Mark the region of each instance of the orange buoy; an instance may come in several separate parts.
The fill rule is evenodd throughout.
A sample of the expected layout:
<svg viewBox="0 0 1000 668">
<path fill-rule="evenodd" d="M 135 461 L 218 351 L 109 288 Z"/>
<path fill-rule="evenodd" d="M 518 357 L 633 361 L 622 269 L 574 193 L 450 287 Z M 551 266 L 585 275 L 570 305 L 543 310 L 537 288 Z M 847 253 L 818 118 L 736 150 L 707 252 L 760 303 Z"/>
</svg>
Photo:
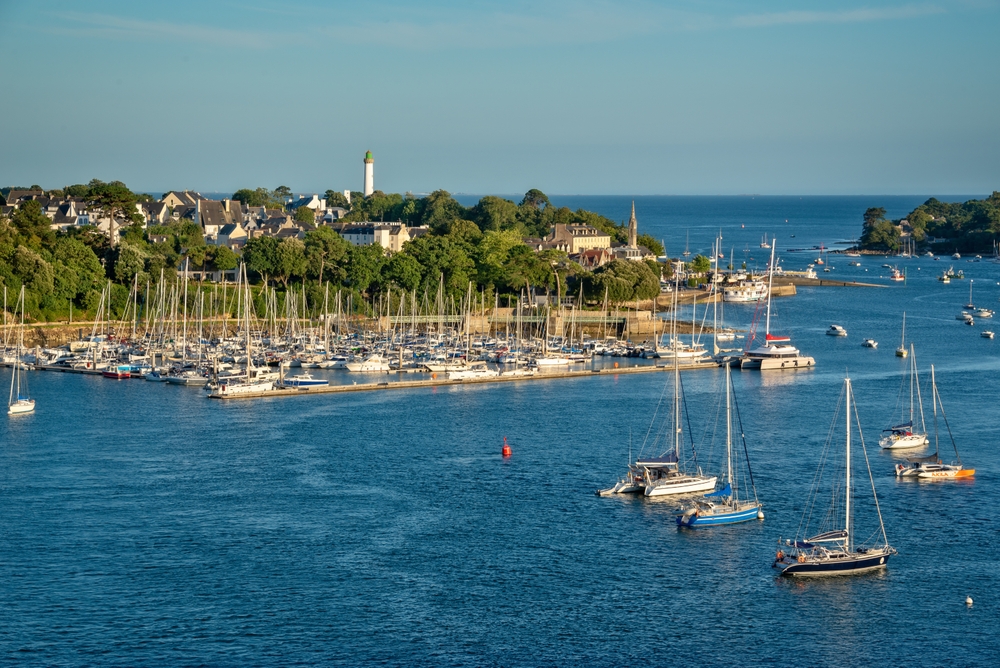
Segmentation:
<svg viewBox="0 0 1000 668">
<path fill-rule="evenodd" d="M 432 379 L 436 379 L 437 377 L 437 373 L 435 372 L 436 373 L 432 373 L 431 377 Z"/>
<path fill-rule="evenodd" d="M 619 363 L 617 362 L 614 363 L 614 367 L 615 369 L 619 368 Z"/>
<path fill-rule="evenodd" d="M 506 437 L 504 437 L 504 441 L 502 449 L 502 457 L 511 457 L 512 453 L 511 447 L 508 445 Z"/>
</svg>

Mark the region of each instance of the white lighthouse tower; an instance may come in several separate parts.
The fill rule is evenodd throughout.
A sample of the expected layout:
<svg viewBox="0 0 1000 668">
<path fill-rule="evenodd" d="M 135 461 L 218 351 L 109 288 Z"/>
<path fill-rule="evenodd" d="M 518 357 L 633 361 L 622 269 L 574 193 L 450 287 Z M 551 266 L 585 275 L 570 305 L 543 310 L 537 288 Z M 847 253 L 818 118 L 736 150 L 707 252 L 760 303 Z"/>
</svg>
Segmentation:
<svg viewBox="0 0 1000 668">
<path fill-rule="evenodd" d="M 363 193 L 365 197 L 371 196 L 374 191 L 373 178 L 374 159 L 371 151 L 370 150 L 366 152 L 366 154 L 364 161 L 364 184 Z"/>
</svg>

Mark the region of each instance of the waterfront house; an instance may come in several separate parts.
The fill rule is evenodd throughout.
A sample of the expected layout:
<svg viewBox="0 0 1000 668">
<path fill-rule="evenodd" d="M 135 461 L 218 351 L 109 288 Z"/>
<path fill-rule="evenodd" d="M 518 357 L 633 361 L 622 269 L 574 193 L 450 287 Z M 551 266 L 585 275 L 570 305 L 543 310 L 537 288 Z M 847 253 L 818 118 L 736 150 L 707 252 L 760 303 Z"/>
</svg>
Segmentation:
<svg viewBox="0 0 1000 668">
<path fill-rule="evenodd" d="M 608 248 L 612 245 L 610 235 L 589 225 L 557 223 L 546 241 L 555 242 L 566 248 L 568 253 L 577 254 L 583 251 L 598 248 Z"/>
</svg>

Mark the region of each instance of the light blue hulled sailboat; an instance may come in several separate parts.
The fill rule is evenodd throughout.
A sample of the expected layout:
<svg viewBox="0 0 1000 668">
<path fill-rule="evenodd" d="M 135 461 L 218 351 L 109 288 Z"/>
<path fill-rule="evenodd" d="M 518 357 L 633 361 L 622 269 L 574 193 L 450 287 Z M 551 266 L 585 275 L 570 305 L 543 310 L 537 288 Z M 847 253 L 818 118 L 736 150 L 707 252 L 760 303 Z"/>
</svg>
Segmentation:
<svg viewBox="0 0 1000 668">
<path fill-rule="evenodd" d="M 698 528 L 735 523 L 764 518 L 761 504 L 758 499 L 752 475 L 744 434 L 741 425 L 741 436 L 745 474 L 740 469 L 739 462 L 735 461 L 732 443 L 732 394 L 730 365 L 727 361 L 725 365 L 726 417 L 726 444 L 727 462 L 725 485 L 720 489 L 710 493 L 682 508 L 676 519 L 679 527 Z M 753 497 L 743 490 L 748 486 Z M 742 500 L 739 494 L 744 491 Z"/>
</svg>

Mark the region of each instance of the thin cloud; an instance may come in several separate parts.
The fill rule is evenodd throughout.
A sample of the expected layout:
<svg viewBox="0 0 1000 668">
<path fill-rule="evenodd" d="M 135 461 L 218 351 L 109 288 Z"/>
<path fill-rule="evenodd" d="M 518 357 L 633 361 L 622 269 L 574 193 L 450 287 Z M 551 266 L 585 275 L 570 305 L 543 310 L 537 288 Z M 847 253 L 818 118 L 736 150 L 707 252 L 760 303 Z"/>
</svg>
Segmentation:
<svg viewBox="0 0 1000 668">
<path fill-rule="evenodd" d="M 733 19 L 732 26 L 751 28 L 803 24 L 833 24 L 858 23 L 906 19 L 944 13 L 945 9 L 932 5 L 909 5 L 901 7 L 880 9 L 863 8 L 841 11 L 793 11 L 740 16 Z"/>
<path fill-rule="evenodd" d="M 151 21 L 131 19 L 108 15 L 70 12 L 56 14 L 56 16 L 73 25 L 64 27 L 59 31 L 70 34 L 84 34 L 112 39 L 181 41 L 246 48 L 266 48 L 284 40 L 282 35 L 269 32 L 221 28 L 196 24 L 187 24 L 164 21 Z"/>
</svg>

